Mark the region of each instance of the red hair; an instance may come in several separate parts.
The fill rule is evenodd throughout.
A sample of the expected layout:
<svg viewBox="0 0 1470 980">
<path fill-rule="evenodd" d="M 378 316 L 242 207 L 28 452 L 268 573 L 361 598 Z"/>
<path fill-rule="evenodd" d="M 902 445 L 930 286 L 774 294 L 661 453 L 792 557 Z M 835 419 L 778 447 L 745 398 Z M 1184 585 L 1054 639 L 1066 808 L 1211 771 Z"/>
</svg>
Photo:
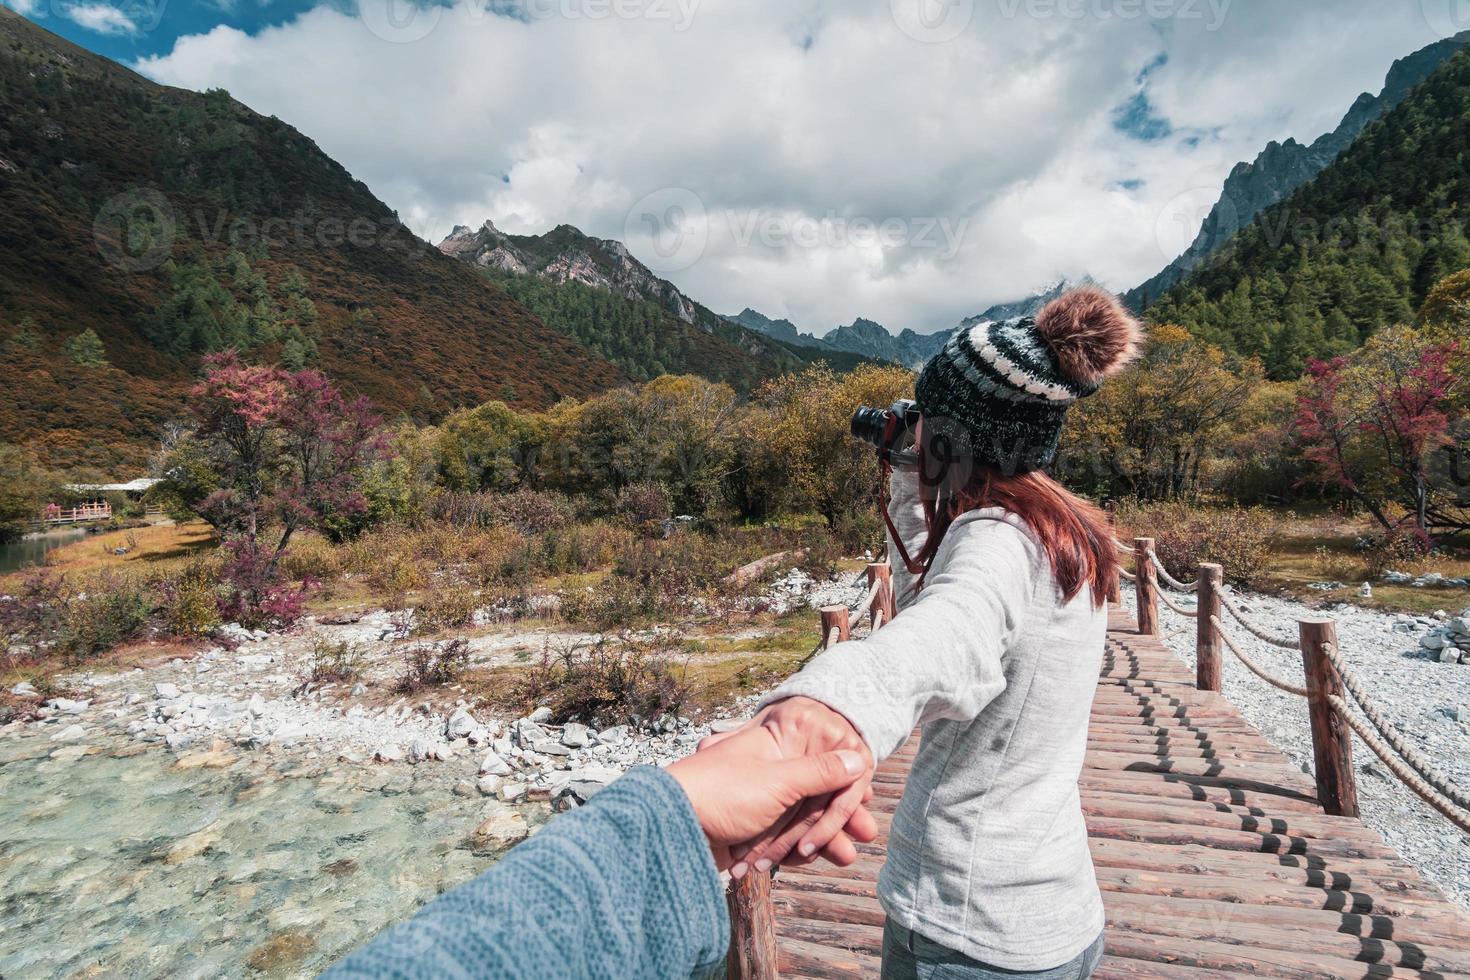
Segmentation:
<svg viewBox="0 0 1470 980">
<path fill-rule="evenodd" d="M 925 544 L 915 559 L 926 574 L 946 533 L 957 518 L 974 509 L 999 508 L 1022 519 L 1050 562 L 1053 577 L 1065 601 L 1070 602 L 1088 585 L 1094 607 L 1101 608 L 1119 582 L 1119 564 L 1111 528 L 1101 509 L 1073 494 L 1041 471 L 1010 475 L 982 465 L 965 486 L 954 492 L 941 491 L 936 501 L 929 493 L 922 494 L 929 530 Z"/>
</svg>

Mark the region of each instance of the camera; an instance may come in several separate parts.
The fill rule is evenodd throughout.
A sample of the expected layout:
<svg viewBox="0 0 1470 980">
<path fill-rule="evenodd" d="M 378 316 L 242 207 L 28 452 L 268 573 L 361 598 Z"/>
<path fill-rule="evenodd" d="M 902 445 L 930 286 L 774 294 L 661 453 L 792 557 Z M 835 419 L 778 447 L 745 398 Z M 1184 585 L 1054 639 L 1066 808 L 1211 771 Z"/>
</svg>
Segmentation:
<svg viewBox="0 0 1470 980">
<path fill-rule="evenodd" d="M 899 466 L 915 466 L 919 458 L 914 450 L 915 432 L 922 414 L 912 400 L 900 400 L 888 408 L 861 407 L 855 413 L 851 422 L 851 432 L 854 437 L 876 447 L 880 458 L 891 464 Z"/>
</svg>

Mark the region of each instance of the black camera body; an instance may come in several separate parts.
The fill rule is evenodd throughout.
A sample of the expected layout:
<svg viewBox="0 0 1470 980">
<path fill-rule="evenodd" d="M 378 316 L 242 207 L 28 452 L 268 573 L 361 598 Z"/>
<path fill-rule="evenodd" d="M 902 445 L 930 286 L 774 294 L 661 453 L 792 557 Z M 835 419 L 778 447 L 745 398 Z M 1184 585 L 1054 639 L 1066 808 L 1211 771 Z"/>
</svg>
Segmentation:
<svg viewBox="0 0 1470 980">
<path fill-rule="evenodd" d="M 887 409 L 863 407 L 856 411 L 851 422 L 851 432 L 854 437 L 876 447 L 880 459 L 895 466 L 915 466 L 918 462 L 918 455 L 915 451 L 915 437 L 921 414 L 915 402 L 911 400 L 899 400 Z"/>
</svg>

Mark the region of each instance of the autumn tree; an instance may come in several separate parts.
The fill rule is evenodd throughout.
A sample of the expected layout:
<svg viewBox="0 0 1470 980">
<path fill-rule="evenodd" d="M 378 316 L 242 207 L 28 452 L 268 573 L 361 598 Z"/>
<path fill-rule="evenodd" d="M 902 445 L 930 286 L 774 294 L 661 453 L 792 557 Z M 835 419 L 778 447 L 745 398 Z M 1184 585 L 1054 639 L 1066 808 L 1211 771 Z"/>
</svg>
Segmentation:
<svg viewBox="0 0 1470 980">
<path fill-rule="evenodd" d="M 366 511 L 368 504 L 361 488 L 364 472 L 390 452 L 380 421 L 365 399 L 348 399 L 318 371 L 288 372 L 276 367 L 245 365 L 233 352 L 206 357 L 204 378 L 191 390 L 189 407 L 196 423 L 191 437 L 180 441 L 165 475 L 167 484 L 192 510 L 220 530 L 230 559 L 226 573 L 234 588 L 235 604 L 227 613 L 258 620 L 287 618 L 293 598 L 278 582 L 278 564 L 296 532 L 309 528 L 328 530 L 337 523 Z"/>
<path fill-rule="evenodd" d="M 47 496 L 57 485 L 56 480 L 38 465 L 31 453 L 19 447 L 0 444 L 0 543 L 21 536 L 29 522 L 36 520 L 47 501 Z"/>
<path fill-rule="evenodd" d="M 1388 533 L 1409 527 L 1422 547 L 1428 548 L 1433 532 L 1470 529 L 1465 489 L 1470 475 L 1462 469 L 1465 445 L 1463 358 L 1458 343 L 1433 340 L 1414 328 L 1396 327 L 1379 333 L 1354 355 L 1309 363 L 1309 376 L 1298 398 L 1296 427 L 1319 481 L 1342 489 L 1363 506 Z"/>
<path fill-rule="evenodd" d="M 1151 328 L 1147 351 L 1125 374 L 1113 379 L 1073 411 L 1063 435 L 1062 461 L 1057 471 L 1073 485 L 1088 492 L 1168 500 L 1200 491 L 1207 465 L 1227 439 L 1253 393 L 1265 380 L 1259 362 L 1233 360 L 1219 348 L 1200 341 L 1178 326 L 1162 325 Z"/>
</svg>

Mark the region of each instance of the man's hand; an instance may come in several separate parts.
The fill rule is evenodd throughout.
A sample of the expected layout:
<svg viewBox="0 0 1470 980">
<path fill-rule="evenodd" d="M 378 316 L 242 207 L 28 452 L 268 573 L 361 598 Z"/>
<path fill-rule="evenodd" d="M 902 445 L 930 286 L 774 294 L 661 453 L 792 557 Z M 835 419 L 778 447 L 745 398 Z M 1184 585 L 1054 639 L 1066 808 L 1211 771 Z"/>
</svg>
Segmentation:
<svg viewBox="0 0 1470 980">
<path fill-rule="evenodd" d="M 812 698 L 793 697 L 768 706 L 737 732 L 709 737 L 701 743 L 700 753 L 713 750 L 754 730 L 765 730 L 774 741 L 782 758 L 791 759 L 838 750 L 857 753 L 863 761 L 863 772 L 851 785 L 830 795 L 813 795 L 794 807 L 784 818 L 731 852 L 736 862 L 731 868 L 732 877 L 740 878 L 751 866 L 763 872 L 779 862 L 808 863 L 820 855 L 839 865 L 851 864 L 858 856 L 852 840 L 872 841 L 877 833 L 876 823 L 862 805 L 871 797 L 872 755 L 863 739 L 844 716 Z"/>
<path fill-rule="evenodd" d="M 864 756 L 851 750 L 827 751 L 793 757 L 784 755 L 772 729 L 755 725 L 721 737 L 720 741 L 668 766 L 667 772 L 685 789 L 714 853 L 717 866 L 723 870 L 730 866 L 729 848 L 766 832 L 774 825 L 783 824 L 809 797 L 827 798 L 831 793 L 843 791 L 865 776 L 869 764 Z"/>
</svg>

